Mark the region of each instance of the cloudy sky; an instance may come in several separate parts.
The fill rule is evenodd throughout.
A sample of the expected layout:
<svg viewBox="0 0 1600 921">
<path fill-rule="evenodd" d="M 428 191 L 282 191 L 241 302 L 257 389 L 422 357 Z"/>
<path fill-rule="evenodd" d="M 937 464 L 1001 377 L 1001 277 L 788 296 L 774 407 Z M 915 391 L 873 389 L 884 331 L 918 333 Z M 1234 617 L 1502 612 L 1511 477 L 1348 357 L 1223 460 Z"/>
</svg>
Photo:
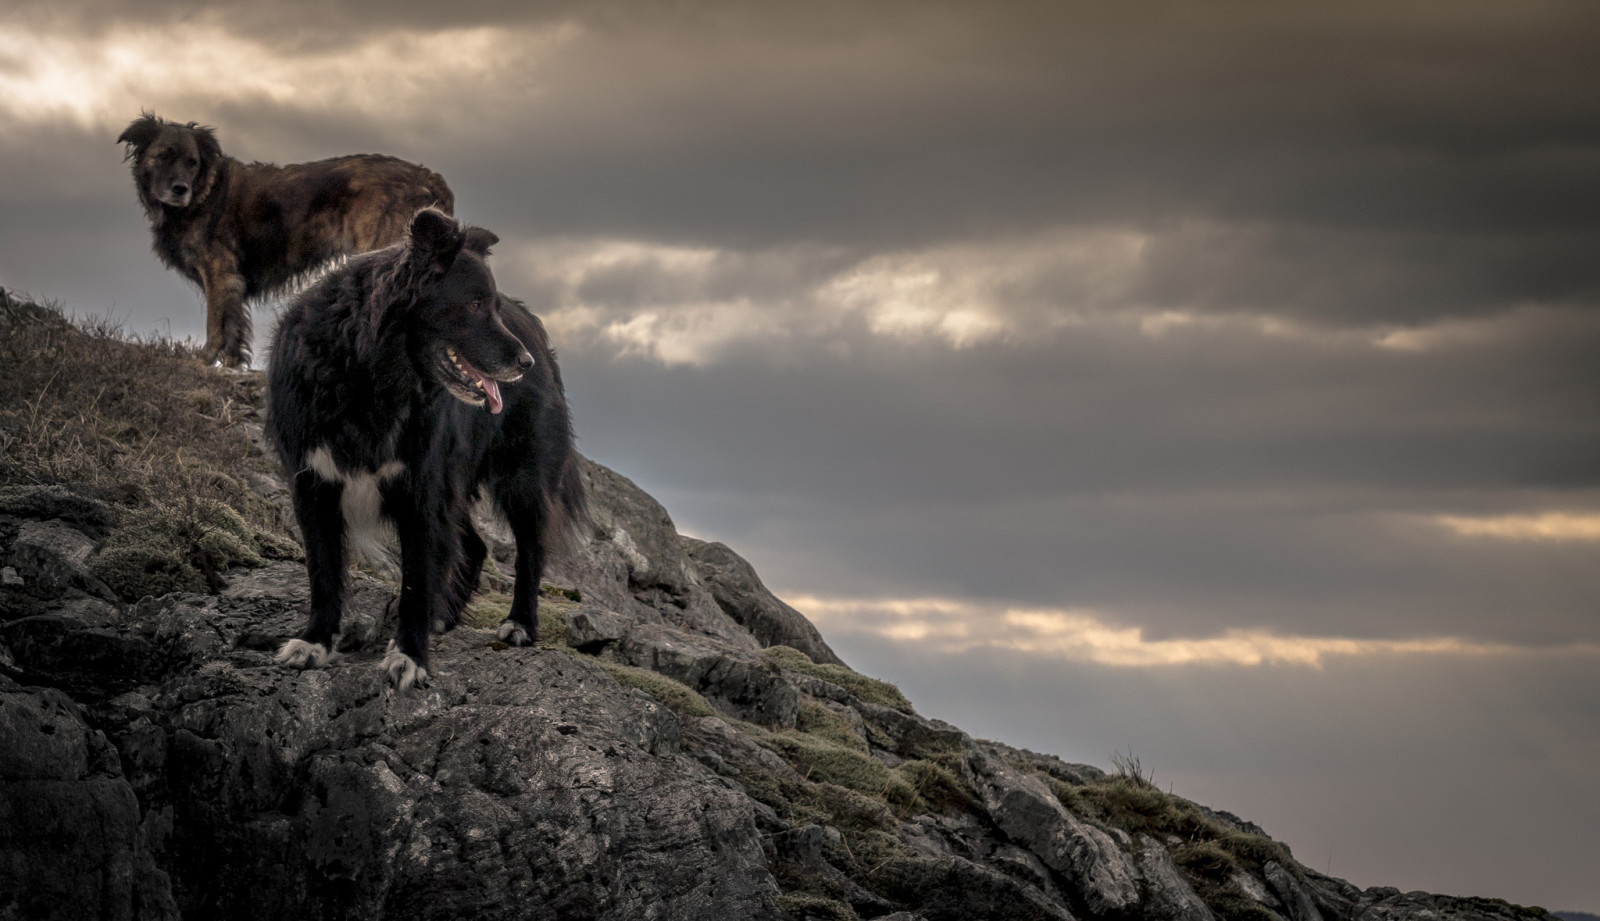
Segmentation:
<svg viewBox="0 0 1600 921">
<path fill-rule="evenodd" d="M 654 492 L 686 532 L 733 545 L 859 669 L 900 683 L 921 709 L 974 733 L 1101 765 L 1130 749 L 1164 787 L 1261 823 L 1307 864 L 1356 881 L 1600 912 L 1600 281 L 1600 6 L 1589 2 L 1116 3 L 333 3 L 274 0 L 205 7 L 162 0 L 12 0 L 0 21 L 0 284 L 141 330 L 201 335 L 199 297 L 156 261 L 115 137 L 141 109 L 215 126 L 229 154 L 280 163 L 372 150 L 424 162 L 448 177 L 462 216 L 499 233 L 498 280 L 542 313 L 560 350 L 584 450 Z"/>
</svg>

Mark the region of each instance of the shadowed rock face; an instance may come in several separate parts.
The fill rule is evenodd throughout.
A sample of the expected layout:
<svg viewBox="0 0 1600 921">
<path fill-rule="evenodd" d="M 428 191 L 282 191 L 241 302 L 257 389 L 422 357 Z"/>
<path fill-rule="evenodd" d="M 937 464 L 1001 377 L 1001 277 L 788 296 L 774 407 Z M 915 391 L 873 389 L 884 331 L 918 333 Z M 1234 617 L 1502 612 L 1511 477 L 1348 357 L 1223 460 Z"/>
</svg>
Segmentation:
<svg viewBox="0 0 1600 921">
<path fill-rule="evenodd" d="M 894 690 L 848 671 L 805 618 L 766 591 L 751 567 L 725 546 L 679 537 L 666 510 L 624 477 L 586 461 L 596 520 L 586 541 L 548 576 L 569 595 L 545 602 L 567 630 L 530 649 L 509 648 L 469 625 L 435 640 L 433 687 L 399 698 L 386 692 L 380 669 L 393 584 L 356 573 L 336 657 L 324 668 L 303 673 L 272 665 L 271 650 L 301 628 L 308 596 L 302 566 L 286 562 L 228 572 L 221 592 L 117 602 L 90 573 L 117 513 L 65 489 L 0 487 L 0 919 L 344 918 L 715 919 L 1151 919 L 1289 921 L 1534 921 L 1547 915 L 1492 901 L 1359 889 L 1301 866 L 1251 824 L 1061 759 L 972 739 L 954 726 L 914 714 Z M 494 521 L 481 525 L 500 571 L 509 571 L 515 543 Z M 283 502 L 281 484 L 256 476 L 263 499 Z M 1227 854 L 1194 839 L 1207 834 L 1232 843 Z"/>
</svg>

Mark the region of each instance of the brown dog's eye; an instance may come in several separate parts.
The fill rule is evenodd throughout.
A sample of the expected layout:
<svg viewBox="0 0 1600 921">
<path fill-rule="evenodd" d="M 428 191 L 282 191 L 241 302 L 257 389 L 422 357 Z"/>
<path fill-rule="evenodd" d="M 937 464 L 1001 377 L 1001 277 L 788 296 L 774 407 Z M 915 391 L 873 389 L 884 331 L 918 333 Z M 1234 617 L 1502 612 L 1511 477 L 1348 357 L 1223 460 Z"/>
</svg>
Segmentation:
<svg viewBox="0 0 1600 921">
<path fill-rule="evenodd" d="M 187 158 L 186 165 L 192 167 L 198 165 L 198 159 L 192 156 Z"/>
</svg>

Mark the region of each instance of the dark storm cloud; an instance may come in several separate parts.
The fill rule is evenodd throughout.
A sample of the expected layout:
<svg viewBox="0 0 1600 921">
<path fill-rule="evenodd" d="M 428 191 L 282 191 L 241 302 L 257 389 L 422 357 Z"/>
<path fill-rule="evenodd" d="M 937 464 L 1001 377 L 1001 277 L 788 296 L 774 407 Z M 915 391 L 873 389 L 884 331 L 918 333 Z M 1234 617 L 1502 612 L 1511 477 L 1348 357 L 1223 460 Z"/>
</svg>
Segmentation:
<svg viewBox="0 0 1600 921">
<path fill-rule="evenodd" d="M 1600 291 L 1600 269 L 1588 255 L 1600 248 L 1600 83 L 1592 50 L 1600 41 L 1600 12 L 1585 4 L 1355 4 L 1323 9 L 1257 3 L 1183 4 L 841 4 L 795 7 L 707 4 L 277 4 L 213 7 L 209 13 L 241 35 L 269 41 L 292 58 L 400 29 L 571 27 L 571 39 L 507 67 L 489 94 L 462 94 L 435 108 L 436 118 L 471 110 L 475 127 L 418 138 L 412 113 L 298 110 L 294 103 L 234 100 L 200 113 L 255 157 L 293 159 L 272 137 L 295 137 L 295 152 L 398 148 L 455 176 L 463 208 L 507 236 L 618 235 L 739 249 L 817 242 L 868 250 L 928 246 L 981 234 L 1030 233 L 1061 225 L 1124 226 L 1157 236 L 1144 294 L 1157 304 L 1294 313 L 1336 322 L 1377 318 L 1408 320 L 1501 309 L 1519 300 L 1570 301 Z M 101 30 L 120 20 L 168 26 L 177 40 L 199 18 L 189 5 L 129 4 L 78 18 Z"/>
<path fill-rule="evenodd" d="M 1165 635 L 1207 636 L 1231 626 L 1275 626 L 1291 632 L 1366 636 L 1457 635 L 1536 643 L 1596 640 L 1589 612 L 1600 582 L 1587 564 L 1594 546 L 1508 545 L 1450 534 L 1432 516 L 1497 514 L 1528 507 L 1595 507 L 1600 497 L 1600 417 L 1585 412 L 1599 381 L 1587 355 L 1600 335 L 1594 315 L 1570 312 L 1531 318 L 1516 334 L 1421 354 L 1396 352 L 1361 342 L 1272 340 L 1246 331 L 1174 330 L 1154 339 L 1133 329 L 1071 332 L 1032 347 L 982 346 L 960 351 L 858 339 L 846 359 L 775 346 L 790 362 L 771 367 L 759 358 L 671 369 L 568 349 L 566 365 L 586 450 L 619 468 L 640 471 L 698 533 L 720 535 L 752 556 L 779 589 L 853 595 L 990 597 L 1026 604 L 1094 608 Z"/>
</svg>

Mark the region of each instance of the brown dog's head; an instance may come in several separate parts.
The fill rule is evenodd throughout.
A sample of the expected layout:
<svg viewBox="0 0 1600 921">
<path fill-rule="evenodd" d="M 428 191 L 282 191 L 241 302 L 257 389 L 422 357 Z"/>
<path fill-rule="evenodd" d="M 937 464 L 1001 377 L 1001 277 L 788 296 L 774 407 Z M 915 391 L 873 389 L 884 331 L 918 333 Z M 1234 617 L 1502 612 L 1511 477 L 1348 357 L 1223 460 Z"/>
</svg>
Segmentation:
<svg viewBox="0 0 1600 921">
<path fill-rule="evenodd" d="M 535 362 L 523 343 L 508 330 L 501 317 L 502 301 L 485 260 L 497 236 L 483 228 L 465 227 L 436 209 L 420 210 L 412 220 L 407 246 L 414 311 L 412 332 L 418 338 L 412 348 L 420 372 L 438 381 L 454 398 L 473 406 L 486 406 L 491 413 L 499 413 L 504 405 L 498 384 L 517 381 Z"/>
<path fill-rule="evenodd" d="M 130 160 L 141 201 L 153 212 L 159 205 L 181 210 L 203 200 L 210 191 L 216 167 L 223 155 L 212 129 L 191 123 L 181 124 L 168 122 L 148 112 L 130 124 L 118 138 L 118 142 L 127 145 L 125 159 Z"/>
</svg>

